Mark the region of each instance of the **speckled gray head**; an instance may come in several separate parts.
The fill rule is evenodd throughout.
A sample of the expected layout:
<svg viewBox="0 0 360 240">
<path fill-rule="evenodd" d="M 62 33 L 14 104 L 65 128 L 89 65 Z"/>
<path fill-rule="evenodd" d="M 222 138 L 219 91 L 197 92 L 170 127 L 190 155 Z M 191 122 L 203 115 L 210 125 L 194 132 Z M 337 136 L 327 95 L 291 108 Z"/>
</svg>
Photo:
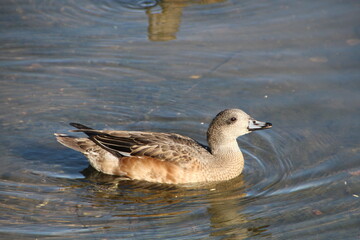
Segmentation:
<svg viewBox="0 0 360 240">
<path fill-rule="evenodd" d="M 272 124 L 268 122 L 264 122 L 256 120 L 243 111 L 239 109 L 226 109 L 217 114 L 209 126 L 208 135 L 223 136 L 227 136 L 230 138 L 236 138 L 240 136 L 251 132 L 257 130 L 271 128 Z"/>
</svg>

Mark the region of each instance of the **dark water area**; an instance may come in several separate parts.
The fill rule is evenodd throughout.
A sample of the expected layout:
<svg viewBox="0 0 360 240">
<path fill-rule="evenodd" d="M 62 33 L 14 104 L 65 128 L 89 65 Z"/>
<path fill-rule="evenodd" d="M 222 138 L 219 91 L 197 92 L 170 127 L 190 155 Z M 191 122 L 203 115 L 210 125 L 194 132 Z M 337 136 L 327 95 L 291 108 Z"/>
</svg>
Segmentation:
<svg viewBox="0 0 360 240">
<path fill-rule="evenodd" d="M 214 0 L 196 1 L 77 1 L 5 0 L 0 3 L 0 123 L 2 134 L 0 141 L 0 239 L 316 239 L 360 239 L 360 121 L 360 1 L 218 1 Z M 258 120 L 273 122 L 272 129 L 243 136 L 237 140 L 245 156 L 245 169 L 242 175 L 230 181 L 208 185 L 178 186 L 132 181 L 102 174 L 90 169 L 84 156 L 57 143 L 52 133 L 70 131 L 69 122 L 78 122 L 100 129 L 137 130 L 180 133 L 205 143 L 207 126 L 215 114 L 224 109 L 239 107 Z"/>
</svg>

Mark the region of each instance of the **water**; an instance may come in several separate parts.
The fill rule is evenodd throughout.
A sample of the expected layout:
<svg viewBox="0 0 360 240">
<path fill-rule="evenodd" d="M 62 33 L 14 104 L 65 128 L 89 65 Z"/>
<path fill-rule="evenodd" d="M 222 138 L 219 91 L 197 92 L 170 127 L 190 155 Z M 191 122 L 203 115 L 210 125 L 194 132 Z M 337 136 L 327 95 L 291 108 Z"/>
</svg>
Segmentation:
<svg viewBox="0 0 360 240">
<path fill-rule="evenodd" d="M 1 82 L 0 95 L 1 152 L 0 187 L 0 238 L 7 239 L 232 239 L 360 239 L 360 150 L 359 146 L 360 74 L 360 3 L 353 1 L 182 1 L 8 1 L 1 2 L 0 15 Z M 54 132 L 68 132 L 68 122 L 78 122 L 97 128 L 175 132 L 192 137 L 204 143 L 207 125 L 218 111 L 230 107 L 240 107 L 257 119 L 274 123 L 272 129 L 247 135 L 238 139 L 246 159 L 245 173 L 235 179 L 223 183 L 185 187 L 172 186 L 125 180 L 100 174 L 90 169 L 84 156 L 58 144 L 53 137 Z"/>
</svg>

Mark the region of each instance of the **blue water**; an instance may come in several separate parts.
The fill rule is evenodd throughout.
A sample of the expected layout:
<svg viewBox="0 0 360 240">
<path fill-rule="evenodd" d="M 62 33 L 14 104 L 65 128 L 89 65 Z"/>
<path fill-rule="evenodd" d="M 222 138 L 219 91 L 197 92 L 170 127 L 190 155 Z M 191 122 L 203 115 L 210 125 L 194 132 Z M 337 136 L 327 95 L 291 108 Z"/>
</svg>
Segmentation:
<svg viewBox="0 0 360 240">
<path fill-rule="evenodd" d="M 359 146 L 360 80 L 360 2 L 349 1 L 192 1 L 8 1 L 1 2 L 0 15 L 0 124 L 2 131 L 0 142 L 0 239 L 7 239 L 295 239 L 359 239 L 360 211 L 360 150 Z M 274 123 L 272 129 L 243 136 L 238 141 L 246 160 L 244 174 L 230 181 L 216 184 L 181 187 L 126 180 L 101 174 L 89 168 L 84 156 L 57 143 L 53 136 L 54 132 L 66 133 L 70 129 L 69 122 L 78 122 L 100 129 L 137 130 L 181 133 L 206 144 L 206 127 L 217 112 L 230 107 L 241 108 L 257 119 Z"/>
</svg>

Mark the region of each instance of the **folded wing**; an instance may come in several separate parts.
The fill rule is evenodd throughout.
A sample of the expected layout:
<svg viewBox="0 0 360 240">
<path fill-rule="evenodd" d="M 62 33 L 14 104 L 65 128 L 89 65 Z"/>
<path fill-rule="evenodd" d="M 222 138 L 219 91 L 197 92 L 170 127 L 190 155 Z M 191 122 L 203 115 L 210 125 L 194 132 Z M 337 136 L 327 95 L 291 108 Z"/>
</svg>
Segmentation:
<svg viewBox="0 0 360 240">
<path fill-rule="evenodd" d="M 159 160 L 180 163 L 184 163 L 200 159 L 199 155 L 210 154 L 208 148 L 192 139 L 178 134 L 170 133 L 156 133 L 148 132 L 126 131 L 101 131 L 92 129 L 80 124 L 71 123 L 71 125 L 77 128 L 76 132 L 83 132 L 88 135 L 90 139 L 103 148 L 116 155 L 127 156 L 145 156 L 155 158 Z"/>
</svg>

